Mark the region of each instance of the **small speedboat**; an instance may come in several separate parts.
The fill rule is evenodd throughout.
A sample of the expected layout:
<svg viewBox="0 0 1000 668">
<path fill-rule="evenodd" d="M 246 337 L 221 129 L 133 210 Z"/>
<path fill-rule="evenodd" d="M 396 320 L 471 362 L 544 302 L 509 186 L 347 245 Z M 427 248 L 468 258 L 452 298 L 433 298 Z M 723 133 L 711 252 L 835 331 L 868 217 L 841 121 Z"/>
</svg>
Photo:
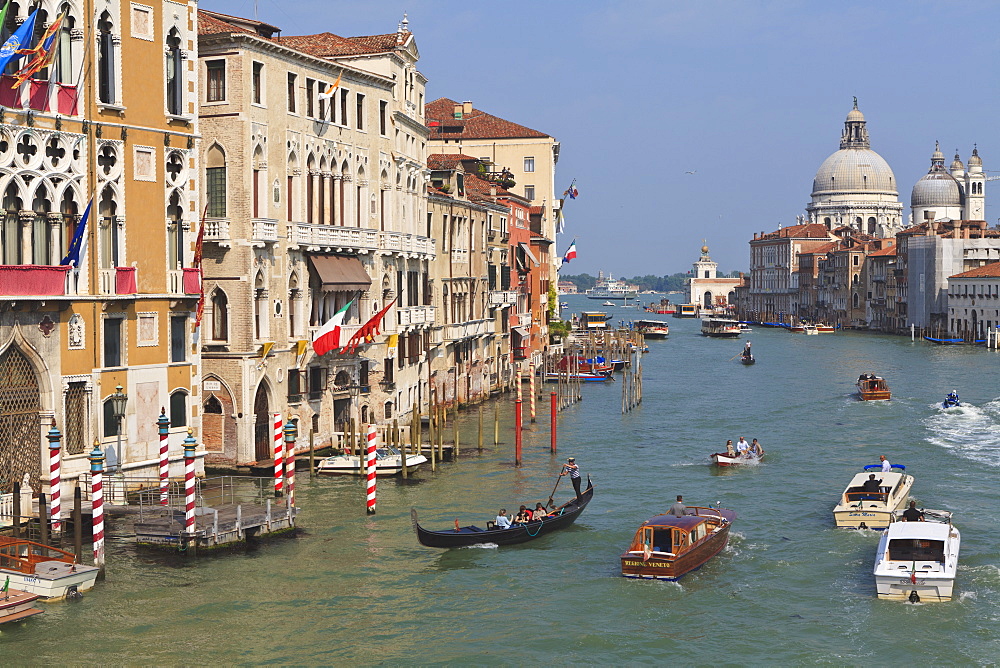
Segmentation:
<svg viewBox="0 0 1000 668">
<path fill-rule="evenodd" d="M 316 472 L 329 475 L 365 475 L 364 467 L 358 455 L 343 454 L 329 457 L 322 460 L 318 463 Z M 402 454 L 398 449 L 391 447 L 378 447 L 376 451 L 376 475 L 382 476 L 402 474 Z M 418 470 L 419 466 L 427 461 L 427 457 L 421 454 L 406 454 L 406 461 L 407 473 Z"/>
<path fill-rule="evenodd" d="M 893 464 L 892 468 L 900 471 L 882 472 L 880 464 L 866 465 L 863 472 L 855 474 L 842 494 L 840 501 L 833 510 L 836 526 L 843 528 L 864 528 L 882 530 L 889 526 L 895 512 L 902 509 L 906 502 L 914 481 L 913 476 L 904 473 L 906 466 Z M 872 474 L 879 483 L 879 492 L 869 492 L 864 490 L 864 484 Z"/>
<path fill-rule="evenodd" d="M 719 466 L 751 466 L 759 464 L 764 457 L 764 454 L 756 455 L 752 454 L 744 455 L 735 454 L 731 455 L 725 452 L 715 453 L 710 456 L 713 464 Z"/>
<path fill-rule="evenodd" d="M 808 335 L 818 335 L 819 333 L 818 327 L 815 325 L 803 325 L 801 329 L 802 333 Z"/>
<path fill-rule="evenodd" d="M 602 306 L 610 306 L 612 307 L 616 305 L 614 302 L 608 301 L 606 301 L 602 303 Z"/>
<path fill-rule="evenodd" d="M 941 406 L 945 409 L 962 406 L 958 394 L 953 392 L 947 395 Z"/>
<path fill-rule="evenodd" d="M 731 526 L 736 517 L 735 511 L 719 508 L 692 506 L 686 508 L 686 515 L 658 514 L 645 521 L 638 529 L 629 547 L 621 556 L 622 576 L 632 578 L 676 580 L 689 572 L 702 566 L 726 546 Z"/>
<path fill-rule="evenodd" d="M 37 595 L 44 600 L 57 600 L 76 595 L 93 587 L 100 569 L 94 566 L 77 563 L 74 553 L 25 539 L 0 536 L 0 582 L 6 582 L 9 576 L 9 587 Z"/>
<path fill-rule="evenodd" d="M 924 509 L 924 521 L 901 521 L 901 513 L 894 514 L 893 521 L 881 537 L 876 555 L 874 574 L 878 598 L 919 602 L 951 601 L 960 545 L 960 532 L 951 523 L 951 512 Z"/>
</svg>

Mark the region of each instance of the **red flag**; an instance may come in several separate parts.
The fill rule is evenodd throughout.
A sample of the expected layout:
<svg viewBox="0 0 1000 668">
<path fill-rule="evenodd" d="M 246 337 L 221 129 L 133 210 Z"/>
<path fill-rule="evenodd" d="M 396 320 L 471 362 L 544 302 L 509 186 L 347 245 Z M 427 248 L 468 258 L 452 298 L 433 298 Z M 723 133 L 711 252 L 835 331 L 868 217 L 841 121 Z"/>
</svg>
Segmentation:
<svg viewBox="0 0 1000 668">
<path fill-rule="evenodd" d="M 64 11 L 45 31 L 36 46 L 30 49 L 18 50 L 17 53 L 31 57 L 27 64 L 14 75 L 15 80 L 11 88 L 17 88 L 35 74 L 51 65 L 55 58 L 59 45 L 58 32 L 65 15 Z"/>
<path fill-rule="evenodd" d="M 199 300 L 197 306 L 195 328 L 199 327 L 203 318 L 205 297 L 203 281 L 203 270 L 202 266 L 203 252 L 203 244 L 208 205 L 206 205 L 202 218 L 196 241 L 194 259 L 194 264 L 199 273 Z"/>
<path fill-rule="evenodd" d="M 339 354 L 354 353 L 358 346 L 373 340 L 375 335 L 380 334 L 379 327 L 381 321 L 395 301 L 394 299 L 367 322 L 350 338 L 345 346 L 339 350 Z"/>
</svg>

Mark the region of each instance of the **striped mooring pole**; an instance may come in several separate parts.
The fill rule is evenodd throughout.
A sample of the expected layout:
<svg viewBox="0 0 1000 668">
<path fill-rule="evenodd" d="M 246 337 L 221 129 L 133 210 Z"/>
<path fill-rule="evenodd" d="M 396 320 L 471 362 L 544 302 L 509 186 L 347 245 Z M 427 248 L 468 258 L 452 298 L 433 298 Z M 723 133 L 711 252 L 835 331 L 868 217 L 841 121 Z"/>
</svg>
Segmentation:
<svg viewBox="0 0 1000 668">
<path fill-rule="evenodd" d="M 284 448 L 282 436 L 282 417 L 280 413 L 273 413 L 273 442 L 274 464 L 274 492 L 276 497 L 282 496 L 283 490 L 283 478 L 284 470 L 282 453 Z"/>
<path fill-rule="evenodd" d="M 185 472 L 185 531 L 188 538 L 192 537 L 196 530 L 195 503 L 195 460 L 196 440 L 193 436 L 193 430 L 189 427 L 188 435 L 184 440 L 183 445 Z"/>
<path fill-rule="evenodd" d="M 367 438 L 367 488 L 366 509 L 368 514 L 374 514 L 376 510 L 376 446 L 377 432 L 374 424 L 368 425 Z"/>
<path fill-rule="evenodd" d="M 530 423 L 536 423 L 536 403 L 535 380 L 535 372 L 536 370 L 533 362 L 529 364 L 529 395 L 530 393 L 529 405 Z"/>
<path fill-rule="evenodd" d="M 103 474 L 105 457 L 99 446 L 99 441 L 95 441 L 94 449 L 89 456 L 91 467 L 91 486 L 93 551 L 94 563 L 99 569 L 99 573 L 103 575 L 105 560 L 104 537 L 103 498 Z"/>
<path fill-rule="evenodd" d="M 61 530 L 61 503 L 60 498 L 61 476 L 61 469 L 60 452 L 62 435 L 53 422 L 53 424 L 47 435 L 49 443 L 50 477 L 49 481 L 51 530 L 52 535 L 58 534 Z"/>
<path fill-rule="evenodd" d="M 168 447 L 168 434 L 170 422 L 165 413 L 165 408 L 161 406 L 161 414 L 157 421 L 160 445 L 159 458 L 160 506 L 167 506 L 169 502 L 169 470 Z"/>
<path fill-rule="evenodd" d="M 285 455 L 285 473 L 287 480 L 287 495 L 290 508 L 295 506 L 295 453 L 297 430 L 296 423 L 289 418 L 284 427 Z"/>
</svg>

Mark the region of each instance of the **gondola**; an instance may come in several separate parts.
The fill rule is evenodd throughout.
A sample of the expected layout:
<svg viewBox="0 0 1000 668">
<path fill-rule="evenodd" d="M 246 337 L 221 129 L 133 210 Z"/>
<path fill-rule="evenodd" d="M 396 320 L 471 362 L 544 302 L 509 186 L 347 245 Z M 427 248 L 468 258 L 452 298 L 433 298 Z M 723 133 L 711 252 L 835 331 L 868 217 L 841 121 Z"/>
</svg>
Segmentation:
<svg viewBox="0 0 1000 668">
<path fill-rule="evenodd" d="M 593 485 L 588 475 L 587 486 L 580 499 L 574 499 L 554 510 L 552 515 L 543 519 L 505 529 L 481 528 L 474 525 L 470 525 L 442 531 L 433 531 L 425 529 L 419 525 L 416 510 L 411 508 L 411 520 L 419 542 L 424 546 L 441 548 L 462 547 L 479 544 L 511 545 L 526 542 L 571 525 L 584 510 L 593 497 Z"/>
<path fill-rule="evenodd" d="M 749 355 L 741 355 L 740 358 L 742 365 L 751 365 L 755 364 L 756 360 L 754 356 L 751 354 Z"/>
</svg>

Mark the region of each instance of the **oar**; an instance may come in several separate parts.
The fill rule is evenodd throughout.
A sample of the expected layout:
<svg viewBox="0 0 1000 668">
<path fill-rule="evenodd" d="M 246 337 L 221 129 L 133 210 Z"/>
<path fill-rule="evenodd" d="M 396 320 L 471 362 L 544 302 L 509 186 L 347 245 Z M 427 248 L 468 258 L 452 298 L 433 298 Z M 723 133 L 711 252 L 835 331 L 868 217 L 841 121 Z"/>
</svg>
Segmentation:
<svg viewBox="0 0 1000 668">
<path fill-rule="evenodd" d="M 728 360 L 726 361 L 731 361 L 742 355 L 742 352 L 735 355 Z"/>
<path fill-rule="evenodd" d="M 558 477 L 555 485 L 546 504 L 546 507 L 552 506 L 554 502 L 553 498 L 556 490 L 563 476 L 561 475 Z"/>
</svg>

